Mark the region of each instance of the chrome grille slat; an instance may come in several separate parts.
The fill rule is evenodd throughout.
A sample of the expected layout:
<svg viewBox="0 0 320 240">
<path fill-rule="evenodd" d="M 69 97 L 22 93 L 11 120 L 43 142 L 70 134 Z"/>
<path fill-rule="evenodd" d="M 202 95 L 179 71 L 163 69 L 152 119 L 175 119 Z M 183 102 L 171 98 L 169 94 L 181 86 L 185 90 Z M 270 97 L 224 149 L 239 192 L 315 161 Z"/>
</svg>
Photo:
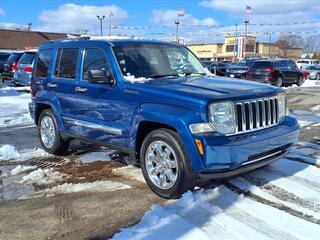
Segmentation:
<svg viewBox="0 0 320 240">
<path fill-rule="evenodd" d="M 253 100 L 241 102 L 236 103 L 236 114 L 237 112 L 236 124 L 237 128 L 236 133 L 242 133 L 249 132 L 261 129 L 270 127 L 275 125 L 279 123 L 278 115 L 279 117 L 278 108 L 278 102 L 275 96 L 269 98 L 255 99 Z"/>
</svg>

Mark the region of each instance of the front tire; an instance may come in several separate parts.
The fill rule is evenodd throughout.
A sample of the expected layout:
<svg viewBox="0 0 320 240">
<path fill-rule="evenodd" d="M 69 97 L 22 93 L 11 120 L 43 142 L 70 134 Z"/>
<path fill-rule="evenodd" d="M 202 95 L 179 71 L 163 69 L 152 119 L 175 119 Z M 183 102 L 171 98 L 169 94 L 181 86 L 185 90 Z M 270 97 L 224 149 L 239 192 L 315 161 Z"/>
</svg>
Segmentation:
<svg viewBox="0 0 320 240">
<path fill-rule="evenodd" d="M 143 142 L 140 153 L 140 161 L 143 174 L 145 179 L 151 190 L 161 197 L 166 198 L 179 198 L 185 191 L 193 189 L 196 183 L 196 177 L 190 168 L 188 158 L 184 150 L 183 144 L 178 134 L 171 130 L 162 128 L 153 131 L 146 136 Z"/>
<path fill-rule="evenodd" d="M 43 149 L 50 154 L 61 155 L 66 153 L 69 147 L 69 141 L 63 139 L 58 129 L 57 123 L 55 117 L 53 113 L 50 109 L 46 109 L 41 112 L 41 113 L 39 117 L 38 124 L 38 131 L 40 142 L 42 146 Z"/>
</svg>

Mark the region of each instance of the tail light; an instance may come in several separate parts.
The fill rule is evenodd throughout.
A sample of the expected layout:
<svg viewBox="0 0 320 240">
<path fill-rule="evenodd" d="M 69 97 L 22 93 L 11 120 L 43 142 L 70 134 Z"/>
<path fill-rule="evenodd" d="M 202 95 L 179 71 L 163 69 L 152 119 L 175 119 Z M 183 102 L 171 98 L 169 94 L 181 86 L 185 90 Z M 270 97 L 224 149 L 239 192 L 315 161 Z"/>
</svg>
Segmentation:
<svg viewBox="0 0 320 240">
<path fill-rule="evenodd" d="M 18 71 L 18 67 L 16 62 L 13 62 L 12 65 L 12 72 L 17 72 Z"/>
<path fill-rule="evenodd" d="M 24 71 L 28 73 L 32 73 L 33 69 L 34 68 L 28 67 L 24 68 Z"/>
<path fill-rule="evenodd" d="M 265 69 L 265 72 L 272 73 L 276 72 L 274 71 L 276 70 L 269 68 L 271 69 Z"/>
<path fill-rule="evenodd" d="M 307 79 L 309 74 L 311 73 L 304 71 L 303 72 L 303 76 L 306 80 Z"/>
</svg>

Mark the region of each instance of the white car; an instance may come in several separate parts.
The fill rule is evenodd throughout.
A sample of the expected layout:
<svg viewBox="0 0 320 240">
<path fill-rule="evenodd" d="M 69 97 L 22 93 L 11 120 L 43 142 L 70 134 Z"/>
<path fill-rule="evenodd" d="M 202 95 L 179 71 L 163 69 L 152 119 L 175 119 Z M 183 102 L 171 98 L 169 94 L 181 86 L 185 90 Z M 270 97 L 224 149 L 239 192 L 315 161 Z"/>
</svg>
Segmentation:
<svg viewBox="0 0 320 240">
<path fill-rule="evenodd" d="M 319 61 L 315 59 L 300 59 L 296 61 L 296 64 L 299 69 L 302 69 L 306 67 L 307 66 L 311 66 L 318 65 L 319 63 Z"/>
</svg>

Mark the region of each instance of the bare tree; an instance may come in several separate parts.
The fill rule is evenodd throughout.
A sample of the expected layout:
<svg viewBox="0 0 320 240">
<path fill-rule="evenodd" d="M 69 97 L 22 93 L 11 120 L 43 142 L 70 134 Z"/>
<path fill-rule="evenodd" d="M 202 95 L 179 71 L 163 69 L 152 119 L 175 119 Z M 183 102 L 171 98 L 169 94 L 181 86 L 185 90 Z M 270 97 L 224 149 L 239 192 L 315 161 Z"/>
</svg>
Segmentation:
<svg viewBox="0 0 320 240">
<path fill-rule="evenodd" d="M 320 53 L 320 34 L 318 35 L 311 35 L 307 37 L 304 46 L 304 52 L 307 53 Z"/>
<path fill-rule="evenodd" d="M 283 35 L 275 42 L 277 45 L 280 51 L 280 57 L 288 58 L 288 51 L 293 48 L 303 48 L 305 43 L 303 37 L 299 35 L 295 35 L 292 34 L 288 35 Z"/>
</svg>

